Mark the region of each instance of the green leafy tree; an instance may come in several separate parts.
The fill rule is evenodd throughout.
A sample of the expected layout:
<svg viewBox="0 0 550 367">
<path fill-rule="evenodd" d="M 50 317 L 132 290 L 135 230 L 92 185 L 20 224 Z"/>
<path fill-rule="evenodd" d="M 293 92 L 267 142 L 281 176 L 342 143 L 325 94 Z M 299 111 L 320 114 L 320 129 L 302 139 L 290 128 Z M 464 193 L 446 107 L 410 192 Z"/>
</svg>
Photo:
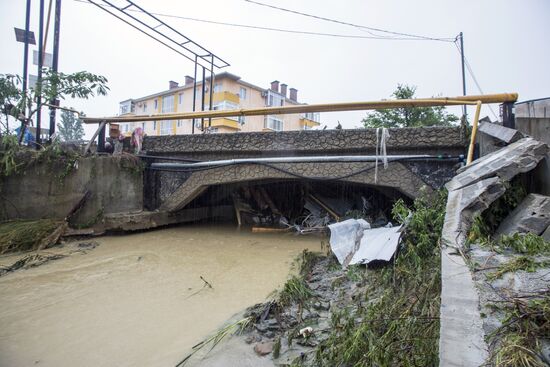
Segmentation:
<svg viewBox="0 0 550 367">
<path fill-rule="evenodd" d="M 76 117 L 74 113 L 67 111 L 62 111 L 61 116 L 61 123 L 57 123 L 58 132 L 62 140 L 65 141 L 81 140 L 84 135 L 84 131 L 82 123 L 80 119 Z"/>
<path fill-rule="evenodd" d="M 44 67 L 42 80 L 34 88 L 28 89 L 24 94 L 21 87 L 21 77 L 16 75 L 8 74 L 0 74 L 0 108 L 2 112 L 0 116 L 0 137 L 2 133 L 9 133 L 9 118 L 22 119 L 25 110 L 30 108 L 30 112 L 27 118 L 31 120 L 40 107 L 37 102 L 40 96 L 42 103 L 48 103 L 53 100 L 63 100 L 67 97 L 86 99 L 99 95 L 106 95 L 108 90 L 106 78 L 102 76 L 83 71 L 70 74 L 52 71 Z"/>
<path fill-rule="evenodd" d="M 444 107 L 406 107 L 401 108 L 376 110 L 365 117 L 362 121 L 365 128 L 375 128 L 382 127 L 393 128 L 408 127 L 431 126 L 448 126 L 459 120 L 457 116 L 447 113 Z M 417 87 L 399 84 L 397 88 L 392 95 L 395 99 L 413 99 Z"/>
</svg>

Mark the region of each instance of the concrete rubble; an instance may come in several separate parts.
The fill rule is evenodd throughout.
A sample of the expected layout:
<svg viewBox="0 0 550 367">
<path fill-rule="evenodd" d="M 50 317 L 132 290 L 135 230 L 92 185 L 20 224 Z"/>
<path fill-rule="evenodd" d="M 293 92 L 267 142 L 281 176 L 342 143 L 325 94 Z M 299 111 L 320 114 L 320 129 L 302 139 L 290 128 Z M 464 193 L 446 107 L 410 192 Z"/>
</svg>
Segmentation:
<svg viewBox="0 0 550 367">
<path fill-rule="evenodd" d="M 479 366 L 486 362 L 489 355 L 485 335 L 484 324 L 479 311 L 480 301 L 478 290 L 466 261 L 464 245 L 474 217 L 486 209 L 506 191 L 506 183 L 518 174 L 527 172 L 535 168 L 548 152 L 548 146 L 531 138 L 516 139 L 520 136 L 510 131 L 488 125 L 486 130 L 500 136 L 500 140 L 514 142 L 507 146 L 489 154 L 460 169 L 458 174 L 445 186 L 449 192 L 442 237 L 444 246 L 442 250 L 442 274 L 440 344 L 440 366 Z"/>
<path fill-rule="evenodd" d="M 522 133 L 514 129 L 508 128 L 494 123 L 486 122 L 481 124 L 478 131 L 498 140 L 508 144 L 515 142 L 523 137 Z"/>
<path fill-rule="evenodd" d="M 500 225 L 496 232 L 496 236 L 506 235 L 510 235 L 517 232 L 522 233 L 532 233 L 536 235 L 540 235 L 550 226 L 550 197 L 536 194 L 529 194 L 510 214 Z"/>
</svg>

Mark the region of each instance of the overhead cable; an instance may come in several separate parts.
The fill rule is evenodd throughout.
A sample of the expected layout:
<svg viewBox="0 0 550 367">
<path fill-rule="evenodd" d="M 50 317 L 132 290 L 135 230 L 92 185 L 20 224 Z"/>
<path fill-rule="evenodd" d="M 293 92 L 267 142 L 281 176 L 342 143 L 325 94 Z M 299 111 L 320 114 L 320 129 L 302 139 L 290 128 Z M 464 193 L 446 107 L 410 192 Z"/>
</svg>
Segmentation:
<svg viewBox="0 0 550 367">
<path fill-rule="evenodd" d="M 446 42 L 454 42 L 454 38 L 438 38 L 425 36 L 399 32 L 392 31 L 383 29 L 360 25 L 338 20 L 320 16 L 297 11 L 272 5 L 253 0 L 243 0 L 253 4 L 262 6 L 274 9 L 281 11 L 325 21 L 371 31 L 380 32 L 397 36 L 401 36 L 408 37 L 415 40 L 426 40 Z M 383 38 L 390 40 L 396 38 L 387 37 Z"/>
</svg>

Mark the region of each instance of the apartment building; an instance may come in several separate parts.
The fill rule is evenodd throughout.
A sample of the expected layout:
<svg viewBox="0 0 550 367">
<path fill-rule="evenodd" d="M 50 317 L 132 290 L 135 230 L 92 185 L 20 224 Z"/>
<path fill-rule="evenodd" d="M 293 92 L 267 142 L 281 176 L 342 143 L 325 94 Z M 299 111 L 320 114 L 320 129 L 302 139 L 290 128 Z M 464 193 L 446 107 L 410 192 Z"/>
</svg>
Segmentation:
<svg viewBox="0 0 550 367">
<path fill-rule="evenodd" d="M 147 135 L 192 134 L 192 120 L 162 120 L 162 114 L 178 112 L 187 112 L 193 110 L 193 91 L 194 79 L 186 75 L 184 84 L 180 86 L 177 82 L 169 81 L 169 90 L 136 99 L 130 99 L 120 102 L 119 114 L 123 116 L 158 115 L 158 120 L 145 122 L 124 123 L 119 125 L 123 133 L 130 134 L 136 127 L 142 127 Z M 299 105 L 297 88 L 289 88 L 287 93 L 288 86 L 277 81 L 272 82 L 270 88 L 265 89 L 242 80 L 239 76 L 224 71 L 214 77 L 212 100 L 213 110 L 224 110 L 272 106 Z M 212 118 L 210 132 L 227 133 L 261 131 L 274 131 L 307 130 L 319 125 L 319 113 L 308 113 L 306 114 L 297 114 L 219 118 Z M 197 111 L 201 111 L 202 82 L 197 82 L 195 106 Z M 209 110 L 210 98 L 210 79 L 205 81 L 205 110 Z M 201 133 L 201 120 L 197 119 L 195 123 L 195 133 Z M 205 119 L 205 126 L 208 126 L 208 119 Z"/>
</svg>

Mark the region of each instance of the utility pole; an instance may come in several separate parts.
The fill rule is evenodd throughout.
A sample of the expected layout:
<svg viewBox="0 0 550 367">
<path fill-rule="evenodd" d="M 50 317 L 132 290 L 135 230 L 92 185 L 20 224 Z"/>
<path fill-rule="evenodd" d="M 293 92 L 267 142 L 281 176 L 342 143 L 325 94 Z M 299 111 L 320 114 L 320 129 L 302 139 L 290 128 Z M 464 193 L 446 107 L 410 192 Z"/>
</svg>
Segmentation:
<svg viewBox="0 0 550 367">
<path fill-rule="evenodd" d="M 30 22 L 31 0 L 27 0 L 26 8 L 25 29 L 24 55 L 23 68 L 23 83 L 22 87 L 23 91 L 23 98 L 22 111 L 23 119 L 21 122 L 20 131 L 18 140 L 20 144 L 21 143 L 25 134 L 26 124 L 26 118 L 27 100 L 26 96 L 27 92 L 28 76 L 28 52 L 29 44 Z"/>
<path fill-rule="evenodd" d="M 61 0 L 56 0 L 55 18 L 54 31 L 54 43 L 53 48 L 52 67 L 51 69 L 55 74 L 58 70 L 59 46 L 60 23 L 61 9 Z M 52 136 L 55 132 L 55 128 L 56 110 L 55 108 L 50 107 L 50 116 L 49 137 L 49 141 L 51 144 Z M 58 107 L 59 101 L 55 99 L 52 99 L 49 104 L 54 105 Z"/>
<path fill-rule="evenodd" d="M 42 72 L 44 52 L 44 48 L 43 41 L 44 37 L 43 33 L 44 23 L 44 0 L 40 0 L 39 21 L 39 33 L 38 60 L 38 84 L 37 88 L 38 92 L 37 103 L 36 131 L 35 140 L 37 144 L 36 146 L 38 150 L 41 143 L 41 120 L 42 100 L 41 96 L 42 88 Z"/>
<path fill-rule="evenodd" d="M 459 33 L 460 46 L 461 62 L 462 78 L 462 82 L 463 96 L 466 96 L 466 88 L 465 67 L 465 62 L 464 47 L 463 36 L 463 32 Z M 467 120 L 467 108 L 465 104 L 463 107 L 463 117 L 465 123 Z"/>
</svg>

